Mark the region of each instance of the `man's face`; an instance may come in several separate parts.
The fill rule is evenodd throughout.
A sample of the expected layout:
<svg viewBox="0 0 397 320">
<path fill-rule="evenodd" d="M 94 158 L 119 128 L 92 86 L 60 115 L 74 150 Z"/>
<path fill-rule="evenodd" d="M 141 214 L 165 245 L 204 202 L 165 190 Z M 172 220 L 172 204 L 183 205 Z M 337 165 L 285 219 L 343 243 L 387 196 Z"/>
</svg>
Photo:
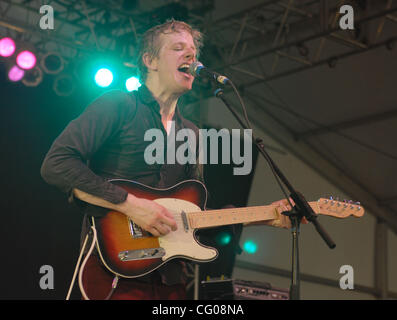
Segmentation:
<svg viewBox="0 0 397 320">
<path fill-rule="evenodd" d="M 178 70 L 184 65 L 187 67 L 196 60 L 196 49 L 191 34 L 185 31 L 166 34 L 162 34 L 160 37 L 161 48 L 159 52 L 159 56 L 155 59 L 155 63 L 161 85 L 167 89 L 177 93 L 183 93 L 192 89 L 192 84 L 194 80 L 194 76 Z"/>
</svg>

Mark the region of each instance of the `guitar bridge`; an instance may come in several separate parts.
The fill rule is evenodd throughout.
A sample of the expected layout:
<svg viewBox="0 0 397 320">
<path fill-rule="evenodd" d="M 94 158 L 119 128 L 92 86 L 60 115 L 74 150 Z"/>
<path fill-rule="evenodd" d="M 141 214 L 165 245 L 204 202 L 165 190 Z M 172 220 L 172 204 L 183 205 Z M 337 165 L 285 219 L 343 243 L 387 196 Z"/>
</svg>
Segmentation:
<svg viewBox="0 0 397 320">
<path fill-rule="evenodd" d="M 128 250 L 119 252 L 118 256 L 121 261 L 129 261 L 138 260 L 149 259 L 160 258 L 164 256 L 166 251 L 162 248 L 148 248 L 146 249 L 132 250 Z"/>
</svg>

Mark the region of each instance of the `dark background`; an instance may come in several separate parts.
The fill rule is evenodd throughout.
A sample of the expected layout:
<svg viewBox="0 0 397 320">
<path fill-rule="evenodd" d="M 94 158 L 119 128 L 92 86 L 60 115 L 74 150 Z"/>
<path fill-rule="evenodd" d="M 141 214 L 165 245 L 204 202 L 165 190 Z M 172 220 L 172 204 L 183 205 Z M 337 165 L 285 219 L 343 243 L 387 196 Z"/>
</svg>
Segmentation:
<svg viewBox="0 0 397 320">
<path fill-rule="evenodd" d="M 44 80 L 39 87 L 29 88 L 21 84 L 10 83 L 6 78 L 5 71 L 1 70 L 0 90 L 1 102 L 0 113 L 1 129 L 1 164 L 2 190 L 1 205 L 2 221 L 0 228 L 2 255 L 2 268 L 3 281 L 0 299 L 60 299 L 65 298 L 73 273 L 73 269 L 78 257 L 80 227 L 82 216 L 76 208 L 68 203 L 65 195 L 44 182 L 40 175 L 40 166 L 52 142 L 67 124 L 80 113 L 91 98 L 88 94 L 75 95 L 61 99 L 53 92 L 51 79 Z M 54 290 L 40 290 L 39 282 L 42 275 L 39 271 L 42 265 L 51 265 L 54 270 Z"/>
<path fill-rule="evenodd" d="M 1 262 L 1 273 L 3 277 L 1 281 L 0 299 L 65 299 L 73 274 L 79 251 L 82 215 L 74 205 L 67 202 L 66 195 L 44 182 L 40 175 L 41 164 L 51 144 L 69 122 L 80 114 L 89 103 L 103 91 L 93 88 L 85 91 L 79 90 L 69 97 L 58 97 L 52 89 L 53 79 L 47 75 L 38 87 L 29 88 L 17 83 L 12 83 L 7 80 L 3 64 L 0 64 L 0 121 L 1 175 L 2 183 L 0 236 L 2 257 Z M 232 165 L 212 165 L 206 167 L 205 172 L 210 196 L 208 207 L 217 208 L 229 204 L 244 206 L 247 200 L 253 173 L 249 176 L 237 177 L 232 175 Z M 227 275 L 231 272 L 235 252 L 232 240 L 231 245 L 221 248 L 223 252 L 216 263 L 202 269 L 202 277 Z M 40 279 L 44 274 L 40 274 L 40 268 L 44 265 L 51 265 L 54 271 L 54 289 L 41 290 L 39 283 Z M 213 230 L 202 234 L 203 241 L 216 245 L 214 238 L 215 234 Z M 79 299 L 78 285 L 76 281 L 71 299 Z M 229 261 L 228 268 L 220 268 L 225 265 L 225 261 Z M 227 232 L 234 231 L 229 227 L 225 227 Z M 255 155 L 253 169 L 257 158 Z"/>
</svg>

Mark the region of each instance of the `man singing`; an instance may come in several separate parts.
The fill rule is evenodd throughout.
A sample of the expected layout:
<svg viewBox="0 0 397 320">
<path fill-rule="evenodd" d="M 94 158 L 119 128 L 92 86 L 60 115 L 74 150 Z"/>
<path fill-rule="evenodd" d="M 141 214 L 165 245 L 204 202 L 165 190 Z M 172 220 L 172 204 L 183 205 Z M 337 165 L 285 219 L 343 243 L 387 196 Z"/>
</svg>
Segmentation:
<svg viewBox="0 0 397 320">
<path fill-rule="evenodd" d="M 93 215 L 99 217 L 111 209 L 126 215 L 136 224 L 156 237 L 165 235 L 176 230 L 177 226 L 173 216 L 167 209 L 152 201 L 137 197 L 107 181 L 118 178 L 133 180 L 155 188 L 165 188 L 187 179 L 203 180 L 200 164 L 147 164 L 144 159 L 144 152 L 148 142 L 144 140 L 144 135 L 147 130 L 154 128 L 160 129 L 166 138 L 171 128 L 168 124 L 172 121 L 176 132 L 185 128 L 198 132 L 198 128 L 192 123 L 181 116 L 178 110 L 178 98 L 191 89 L 194 77 L 182 70 L 195 61 L 201 46 L 202 34 L 184 22 L 172 20 L 149 29 L 143 36 L 141 45 L 138 64 L 144 84 L 136 92 L 128 93 L 117 90 L 107 92 L 90 104 L 82 114 L 70 123 L 54 142 L 44 160 L 41 170 L 41 175 L 46 182 L 57 187 L 69 195 L 70 199 L 81 206 L 85 214 L 84 233 L 90 226 L 87 217 Z M 111 299 L 186 299 L 186 278 L 185 265 L 180 260 L 172 260 L 163 266 L 147 275 L 134 279 L 121 278 Z M 98 256 L 94 254 L 89 259 L 84 271 L 84 289 L 90 299 L 104 299 L 110 290 L 114 276 L 102 265 Z M 99 212 L 98 207 L 105 208 Z"/>
</svg>

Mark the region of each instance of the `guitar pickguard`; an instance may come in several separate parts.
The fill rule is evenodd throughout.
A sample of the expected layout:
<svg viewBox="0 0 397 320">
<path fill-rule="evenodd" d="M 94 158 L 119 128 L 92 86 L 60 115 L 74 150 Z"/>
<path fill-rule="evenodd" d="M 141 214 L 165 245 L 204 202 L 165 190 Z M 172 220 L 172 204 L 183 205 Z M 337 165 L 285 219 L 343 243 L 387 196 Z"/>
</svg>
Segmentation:
<svg viewBox="0 0 397 320">
<path fill-rule="evenodd" d="M 198 261 L 210 261 L 215 259 L 219 253 L 213 248 L 204 246 L 198 243 L 196 239 L 194 229 L 185 227 L 183 213 L 194 212 L 200 211 L 199 207 L 191 202 L 179 199 L 169 198 L 162 198 L 154 200 L 154 201 L 165 207 L 173 214 L 177 224 L 177 230 L 159 238 L 160 247 L 164 248 L 166 254 L 161 259 L 166 260 L 175 257 L 182 257 Z"/>
</svg>

